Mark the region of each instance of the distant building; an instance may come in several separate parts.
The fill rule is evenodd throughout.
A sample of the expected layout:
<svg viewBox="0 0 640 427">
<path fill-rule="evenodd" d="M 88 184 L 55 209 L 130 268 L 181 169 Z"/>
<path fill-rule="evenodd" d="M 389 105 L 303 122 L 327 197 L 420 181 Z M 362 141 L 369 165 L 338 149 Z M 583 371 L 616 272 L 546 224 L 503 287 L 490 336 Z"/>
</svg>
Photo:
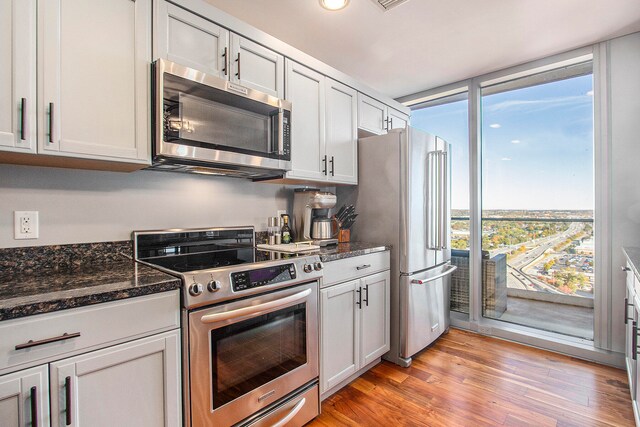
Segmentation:
<svg viewBox="0 0 640 427">
<path fill-rule="evenodd" d="M 594 240 L 593 238 L 589 238 L 582 241 L 579 246 L 578 245 L 575 249 L 577 254 L 593 255 L 594 253 Z"/>
</svg>

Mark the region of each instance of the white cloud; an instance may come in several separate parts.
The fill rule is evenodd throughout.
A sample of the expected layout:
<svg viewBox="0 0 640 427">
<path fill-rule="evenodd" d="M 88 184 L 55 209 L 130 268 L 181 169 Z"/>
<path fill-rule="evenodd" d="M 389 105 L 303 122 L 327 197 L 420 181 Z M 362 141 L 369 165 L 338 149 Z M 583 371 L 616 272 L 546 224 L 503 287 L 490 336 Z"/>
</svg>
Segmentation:
<svg viewBox="0 0 640 427">
<path fill-rule="evenodd" d="M 521 108 L 525 108 L 529 111 L 534 110 L 544 110 L 561 106 L 570 106 L 589 105 L 592 101 L 582 96 L 567 96 L 538 100 L 512 100 L 500 102 L 486 108 L 488 111 L 495 112 L 506 110 L 512 110 Z"/>
<path fill-rule="evenodd" d="M 515 144 L 520 144 L 521 142 L 520 140 L 516 139 L 510 141 L 512 142 L 510 143 Z"/>
<path fill-rule="evenodd" d="M 492 124 L 488 125 L 492 128 L 496 129 L 501 127 L 501 125 L 497 123 Z"/>
<path fill-rule="evenodd" d="M 589 91 L 585 94 L 588 96 L 592 96 L 594 95 L 594 91 L 592 90 Z"/>
<path fill-rule="evenodd" d="M 513 159 L 506 157 L 501 158 L 502 161 L 510 161 Z"/>
</svg>

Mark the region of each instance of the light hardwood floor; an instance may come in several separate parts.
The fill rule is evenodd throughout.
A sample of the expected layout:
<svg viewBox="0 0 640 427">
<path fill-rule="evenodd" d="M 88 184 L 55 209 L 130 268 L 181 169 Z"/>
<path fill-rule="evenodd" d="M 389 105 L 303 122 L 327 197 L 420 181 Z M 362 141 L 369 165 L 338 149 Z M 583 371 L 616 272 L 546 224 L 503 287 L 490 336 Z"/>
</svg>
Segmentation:
<svg viewBox="0 0 640 427">
<path fill-rule="evenodd" d="M 486 337 L 461 330 L 452 329 L 432 346 L 415 357 L 411 367 L 404 369 L 388 362 L 381 363 L 323 402 L 321 415 L 309 425 L 313 427 L 332 426 L 597 426 L 634 426 L 633 415 L 625 371 L 501 340 Z"/>
</svg>

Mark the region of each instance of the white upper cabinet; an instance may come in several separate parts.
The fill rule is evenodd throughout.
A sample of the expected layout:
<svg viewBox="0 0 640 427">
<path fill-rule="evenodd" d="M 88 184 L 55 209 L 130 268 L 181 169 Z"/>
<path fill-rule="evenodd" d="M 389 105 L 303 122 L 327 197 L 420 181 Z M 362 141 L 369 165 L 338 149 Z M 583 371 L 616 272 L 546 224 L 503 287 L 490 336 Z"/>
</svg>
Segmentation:
<svg viewBox="0 0 640 427">
<path fill-rule="evenodd" d="M 386 132 L 386 118 L 387 114 L 386 109 L 386 105 L 361 93 L 358 93 L 358 127 L 373 134 L 379 135 Z"/>
<path fill-rule="evenodd" d="M 186 10 L 165 1 L 156 1 L 154 12 L 157 29 L 154 44 L 154 57 L 161 57 L 188 67 L 193 68 L 208 74 L 224 78 L 229 74 L 227 67 L 227 58 L 229 42 L 229 31 L 217 25 Z"/>
<path fill-rule="evenodd" d="M 35 153 L 37 137 L 36 124 L 36 0 L 0 0 L 0 150 L 27 153 Z"/>
<path fill-rule="evenodd" d="M 235 83 L 263 92 L 278 98 L 284 98 L 284 57 L 252 41 L 242 37 L 234 33 L 231 33 L 230 40 L 230 80 Z"/>
<path fill-rule="evenodd" d="M 293 61 L 286 60 L 286 99 L 292 102 L 292 121 L 291 125 L 292 145 L 292 171 L 288 172 L 287 177 L 294 178 L 316 180 L 324 180 L 326 176 L 324 171 L 325 149 L 325 77 L 318 73 Z"/>
<path fill-rule="evenodd" d="M 40 93 L 39 110 L 40 122 L 39 153 L 92 159 L 149 163 L 149 102 L 151 43 L 151 0 L 42 0 L 38 3 L 39 25 L 39 40 L 38 44 Z"/>
<path fill-rule="evenodd" d="M 347 86 L 327 78 L 326 91 L 326 151 L 328 167 L 328 176 L 331 182 L 348 184 L 357 184 L 358 180 L 357 165 L 357 91 Z"/>
<path fill-rule="evenodd" d="M 392 129 L 405 128 L 409 119 L 408 115 L 388 106 L 385 104 L 361 93 L 358 93 L 358 128 L 366 132 L 366 134 L 373 134 L 378 135 L 383 134 Z"/>
<path fill-rule="evenodd" d="M 403 129 L 408 125 L 409 116 L 405 114 L 390 107 L 388 107 L 388 129 Z"/>
</svg>

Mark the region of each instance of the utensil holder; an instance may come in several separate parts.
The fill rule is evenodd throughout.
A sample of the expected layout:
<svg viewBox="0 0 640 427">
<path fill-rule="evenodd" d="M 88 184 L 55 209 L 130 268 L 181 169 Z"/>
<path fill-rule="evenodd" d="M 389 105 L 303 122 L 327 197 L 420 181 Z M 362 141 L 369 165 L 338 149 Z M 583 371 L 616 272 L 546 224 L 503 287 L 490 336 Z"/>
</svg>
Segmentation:
<svg viewBox="0 0 640 427">
<path fill-rule="evenodd" d="M 350 229 L 340 229 L 338 235 L 338 242 L 341 243 L 346 243 L 350 242 Z"/>
</svg>

